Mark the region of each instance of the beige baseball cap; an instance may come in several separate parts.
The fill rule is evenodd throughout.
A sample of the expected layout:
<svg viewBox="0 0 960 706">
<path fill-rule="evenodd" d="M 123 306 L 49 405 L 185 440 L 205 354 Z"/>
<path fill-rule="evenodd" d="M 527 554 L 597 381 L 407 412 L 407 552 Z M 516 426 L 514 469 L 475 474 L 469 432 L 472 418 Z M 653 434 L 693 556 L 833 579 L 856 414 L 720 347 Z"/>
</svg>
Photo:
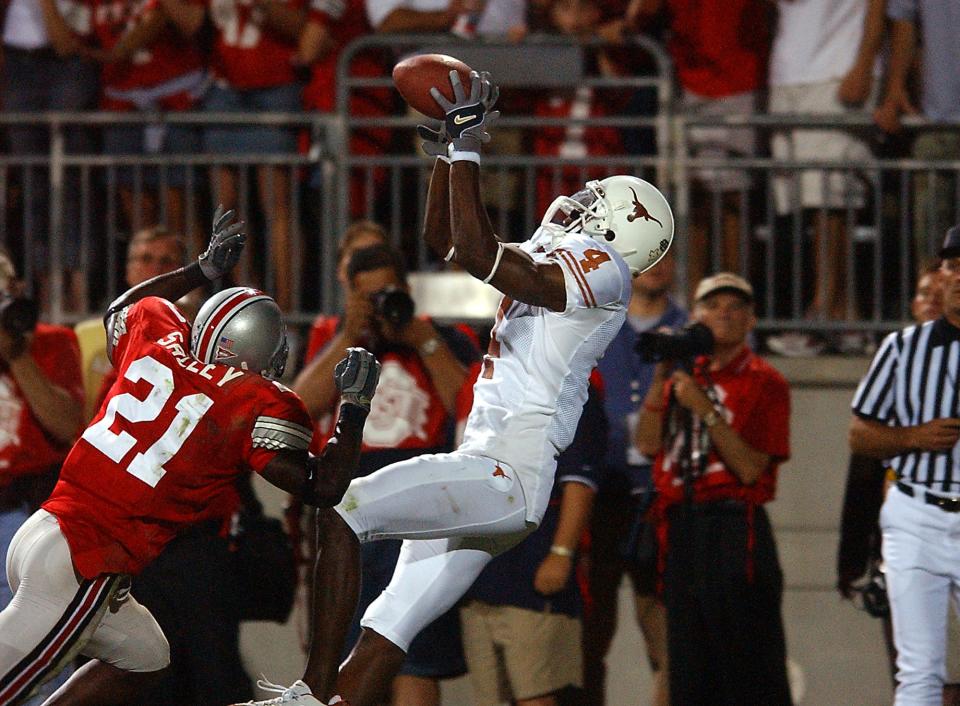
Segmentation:
<svg viewBox="0 0 960 706">
<path fill-rule="evenodd" d="M 700 280 L 696 289 L 694 297 L 695 302 L 699 302 L 712 294 L 722 291 L 727 291 L 741 295 L 748 302 L 754 302 L 754 293 L 751 284 L 743 278 L 733 273 L 727 272 L 721 272 Z"/>
</svg>

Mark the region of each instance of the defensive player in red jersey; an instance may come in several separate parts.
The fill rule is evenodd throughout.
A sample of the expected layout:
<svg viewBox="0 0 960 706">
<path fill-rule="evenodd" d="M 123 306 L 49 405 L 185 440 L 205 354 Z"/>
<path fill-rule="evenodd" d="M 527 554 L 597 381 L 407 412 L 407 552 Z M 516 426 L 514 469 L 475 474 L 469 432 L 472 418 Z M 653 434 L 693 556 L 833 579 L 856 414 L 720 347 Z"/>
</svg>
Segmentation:
<svg viewBox="0 0 960 706">
<path fill-rule="evenodd" d="M 170 301 L 230 270 L 238 261 L 245 239 L 241 225 L 218 209 L 209 246 L 197 262 L 129 289 L 107 311 L 108 352 L 120 376 L 99 412 L 70 453 L 53 494 L 13 537 L 8 558 L 8 575 L 15 599 L 0 615 L 0 705 L 16 704 L 77 653 L 93 658 L 45 703 L 60 706 L 121 704 L 149 685 L 169 660 L 167 642 L 151 614 L 130 595 L 126 575 L 138 573 L 184 527 L 204 519 L 240 474 L 253 471 L 310 504 L 328 508 L 341 500 L 359 453 L 363 428 L 380 366 L 367 350 L 352 348 L 334 372 L 342 400 L 337 430 L 321 457 L 308 456 L 311 422 L 298 396 L 278 383 L 287 354 L 285 328 L 277 304 L 261 291 L 232 287 L 206 301 L 191 329 Z"/>
</svg>

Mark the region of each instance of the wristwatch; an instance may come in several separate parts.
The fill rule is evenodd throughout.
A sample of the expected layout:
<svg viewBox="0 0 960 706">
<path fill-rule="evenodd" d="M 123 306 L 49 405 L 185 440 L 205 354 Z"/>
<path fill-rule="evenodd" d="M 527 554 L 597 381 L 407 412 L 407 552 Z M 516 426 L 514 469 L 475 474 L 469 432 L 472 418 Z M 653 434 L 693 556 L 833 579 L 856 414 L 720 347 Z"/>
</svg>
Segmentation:
<svg viewBox="0 0 960 706">
<path fill-rule="evenodd" d="M 440 344 L 438 337 L 434 336 L 420 344 L 418 349 L 419 353 L 422 357 L 427 357 L 434 354 L 437 350 Z"/>
<path fill-rule="evenodd" d="M 707 428 L 711 428 L 715 425 L 720 421 L 720 416 L 718 412 L 713 408 L 712 410 L 702 417 L 702 421 Z"/>
</svg>

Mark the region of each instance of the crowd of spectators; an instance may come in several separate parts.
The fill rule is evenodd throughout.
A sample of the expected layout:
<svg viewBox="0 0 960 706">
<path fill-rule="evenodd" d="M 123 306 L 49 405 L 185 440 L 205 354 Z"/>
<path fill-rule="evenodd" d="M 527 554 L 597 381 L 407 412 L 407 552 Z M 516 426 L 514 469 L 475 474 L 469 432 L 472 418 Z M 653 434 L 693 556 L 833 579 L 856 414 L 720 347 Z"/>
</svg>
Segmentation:
<svg viewBox="0 0 960 706">
<path fill-rule="evenodd" d="M 693 157 L 730 159 L 733 166 L 696 168 L 685 272 L 694 318 L 709 325 L 724 345 L 716 359 L 671 376 L 640 360 L 633 348 L 640 333 L 687 320 L 675 288 L 673 254 L 636 281 L 627 323 L 600 368 L 577 442 L 560 464 L 552 507 L 539 531 L 492 563 L 462 604 L 432 625 L 413 646 L 394 688 L 394 705 L 439 704 L 438 680 L 467 672 L 485 703 L 504 696 L 530 706 L 604 699 L 605 659 L 616 624 L 617 586 L 629 574 L 655 683 L 654 703 L 789 703 L 781 617 L 782 575 L 763 505 L 774 497 L 777 465 L 789 454 L 787 387 L 746 345 L 761 299 L 740 276 L 706 277 L 720 268 L 749 276 L 757 267 L 752 229 L 766 186 L 736 160 L 770 152 L 779 159 L 868 159 L 874 146 L 844 131 L 781 130 L 768 142 L 749 126 L 691 129 L 689 145 Z M 960 65 L 951 51 L 960 29 L 947 3 L 904 0 L 486 0 L 234 0 L 192 1 L 9 0 L 4 6 L 1 108 L 6 111 L 63 110 L 257 112 L 336 111 L 336 66 L 346 44 L 367 34 L 431 32 L 520 41 L 538 31 L 609 42 L 587 54 L 592 75 L 609 78 L 650 75 L 654 66 L 617 43 L 636 32 L 662 39 L 675 68 L 679 110 L 695 117 L 873 110 L 878 128 L 894 135 L 902 114 L 919 112 L 938 125 L 960 120 Z M 119 168 L 112 177 L 129 241 L 125 276 L 129 285 L 178 265 L 203 240 L 190 215 L 204 194 L 230 205 L 241 205 L 249 188 L 263 239 L 244 273 L 245 281 L 267 285 L 287 310 L 297 302 L 295 193 L 304 184 L 320 190 L 325 176 L 257 162 L 253 170 L 230 163 L 229 155 L 291 155 L 310 149 L 310 137 L 287 125 L 117 124 L 96 131 L 75 125 L 64 131 L 67 153 L 172 158 L 171 167 Z M 409 313 L 385 326 L 384 301 L 407 297 L 406 271 L 388 233 L 373 221 L 358 221 L 342 237 L 336 270 L 345 310 L 316 319 L 294 386 L 313 416 L 322 446 L 335 410 L 332 367 L 350 345 L 367 345 L 383 363 L 380 385 L 366 428 L 360 474 L 404 458 L 455 447 L 477 372 L 482 334 L 465 326 L 445 327 Z M 227 598 L 228 528 L 246 490 L 237 489 L 210 522 L 176 541 L 133 586 L 170 635 L 174 664 L 165 692 L 184 700 L 242 699 L 252 695 L 237 649 L 238 622 Z M 71 331 L 41 324 L 29 343 L 0 331 L 0 542 L 9 538 L 43 496 L 80 424 L 80 356 Z M 533 131 L 501 130 L 498 149 L 557 159 L 537 172 L 533 187 L 538 213 L 556 193 L 570 193 L 611 168 L 569 166 L 563 160 L 655 153 L 652 130 L 585 124 L 576 120 L 614 115 L 655 115 L 652 91 L 580 87 L 527 94 L 505 90 L 504 104 L 538 117 L 575 119 Z M 793 308 L 813 322 L 854 320 L 863 313 L 846 265 L 854 250 L 850 227 L 881 195 L 863 174 L 808 169 L 777 175 L 769 197 L 787 232 L 811 232 L 811 279 Z M 1 218 L 19 213 L 25 229 L 12 257 L 0 256 L 0 291 L 16 292 L 15 260 L 28 272 L 45 272 L 55 237 L 72 303 L 87 302 L 80 171 L 67 170 L 60 233 L 51 233 L 44 173 L 24 170 L 2 185 L 20 196 Z M 932 172 L 913 179 L 911 263 L 922 259 L 955 213 L 956 185 Z M 382 212 L 388 172 L 377 168 L 351 175 L 349 195 L 352 217 Z M 365 544 L 364 607 L 389 581 L 400 543 Z M 863 349 L 869 341 L 804 335 L 770 341 L 771 348 L 787 355 Z M 388 116 L 402 110 L 391 90 L 372 87 L 350 94 L 348 111 L 355 117 Z M 348 135 L 351 154 L 373 156 L 399 148 L 396 130 L 366 126 Z M 6 149 L 18 157 L 49 151 L 46 128 L 24 124 L 5 129 Z M 909 147 L 916 158 L 954 158 L 960 145 L 955 129 L 921 134 Z M 384 76 L 395 56 L 375 52 L 359 54 L 349 69 L 356 78 Z M 294 506 L 289 516 L 297 549 L 310 556 L 309 523 Z M 201 154 L 228 157 L 208 172 L 188 169 L 176 160 Z M 912 96 L 910 78 L 916 53 L 922 54 L 923 92 Z M 522 211 L 519 197 L 500 189 L 499 209 Z M 704 468 L 685 466 L 684 453 L 696 446 Z M 220 596 L 204 609 L 182 595 Z M 847 566 L 840 587 L 848 593 L 856 570 Z M 728 391 L 720 401 L 707 394 L 715 385 Z M 719 651 L 729 658 L 718 668 L 711 658 Z"/>
<path fill-rule="evenodd" d="M 480 39 L 517 42 L 536 32 L 604 43 L 585 52 L 585 75 L 610 81 L 657 75 L 653 58 L 623 42 L 637 35 L 659 41 L 672 62 L 677 96 L 674 110 L 694 119 L 800 113 L 868 115 L 876 105 L 876 126 L 892 135 L 900 130 L 900 114 L 920 112 L 937 125 L 958 119 L 957 61 L 947 49 L 960 30 L 946 3 L 920 4 L 911 0 L 710 1 L 666 0 L 250 0 L 123 2 L 10 0 L 4 17 L 3 110 L 25 111 L 101 109 L 125 114 L 194 111 L 253 115 L 253 124 L 116 123 L 98 130 L 74 124 L 64 132 L 66 152 L 126 157 L 93 195 L 112 189 L 120 205 L 118 222 L 104 231 L 131 232 L 158 224 L 186 235 L 191 251 L 201 243 L 197 214 L 207 203 L 243 204 L 260 237 L 242 271 L 243 279 L 269 287 L 285 310 L 315 310 L 317 287 L 297 263 L 306 246 L 329 236 L 311 204 L 331 199 L 334 184 L 323 170 L 299 171 L 282 160 L 321 149 L 317 135 L 295 125 L 255 123 L 256 112 L 331 113 L 337 110 L 337 65 L 347 44 L 372 34 L 451 33 L 465 42 Z M 859 168 L 776 172 L 736 166 L 739 160 L 770 155 L 779 160 L 827 159 L 857 164 L 880 154 L 861 131 L 782 129 L 700 125 L 691 127 L 685 141 L 691 157 L 731 162 L 694 167 L 683 276 L 689 294 L 708 270 L 724 269 L 756 278 L 777 249 L 778 265 L 792 266 L 802 284 L 763 283 L 776 289 L 772 299 L 759 291 L 761 316 L 806 319 L 805 332 L 772 337 L 770 348 L 785 355 L 864 351 L 872 341 L 842 323 L 861 319 L 871 306 L 893 319 L 888 306 L 857 292 L 848 264 L 858 254 L 851 230 L 866 222 L 890 189 Z M 501 188 L 488 190 L 491 208 L 505 211 L 511 237 L 519 238 L 531 216 L 523 211 L 526 188 L 538 214 L 553 193 L 572 192 L 585 179 L 615 170 L 612 166 L 582 166 L 591 159 L 656 154 L 653 128 L 591 124 L 590 119 L 619 116 L 653 117 L 659 110 L 655 89 L 584 83 L 573 88 L 504 89 L 504 111 L 553 120 L 539 127 L 498 130 L 495 153 L 558 157 L 554 165 L 538 167 L 533 184 L 504 169 Z M 103 297 L 101 263 L 81 252 L 104 234 L 86 224 L 80 170 L 68 169 L 63 182 L 64 205 L 58 233 L 50 235 L 43 170 L 14 170 L 8 180 L 7 237 L 28 278 L 44 287 L 51 241 L 56 240 L 67 283 L 66 307 L 93 309 Z M 884 258 L 907 259 L 899 265 L 911 273 L 954 214 L 949 177 L 933 170 L 916 175 L 909 212 L 914 248 L 887 247 Z M 412 195 L 414 184 L 392 189 L 385 166 L 354 165 L 347 190 L 350 216 L 389 219 L 393 201 Z M 349 153 L 361 157 L 411 152 L 409 132 L 364 124 L 348 133 Z M 348 95 L 347 109 L 354 119 L 403 114 L 395 91 L 363 86 Z M 19 156 L 43 154 L 49 149 L 45 127 L 21 124 L 4 131 L 10 152 Z M 955 130 L 920 131 L 909 147 L 918 159 L 945 159 L 954 154 Z M 357 80 L 387 75 L 398 54 L 384 48 L 357 52 L 348 69 Z M 764 245 L 756 232 L 773 209 L 775 231 Z M 394 242 L 412 229 L 410 223 L 390 224 Z M 923 67 L 923 81 L 911 81 L 916 63 Z M 131 167 L 141 157 L 168 159 Z"/>
</svg>

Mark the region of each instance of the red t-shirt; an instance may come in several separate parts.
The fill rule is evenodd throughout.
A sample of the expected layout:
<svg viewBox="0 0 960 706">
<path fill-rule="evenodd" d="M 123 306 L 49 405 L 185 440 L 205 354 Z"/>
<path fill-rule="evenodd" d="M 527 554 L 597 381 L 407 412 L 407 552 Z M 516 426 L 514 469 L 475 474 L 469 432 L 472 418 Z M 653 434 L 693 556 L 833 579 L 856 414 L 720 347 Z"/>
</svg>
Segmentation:
<svg viewBox="0 0 960 706">
<path fill-rule="evenodd" d="M 310 0 L 308 7 L 308 22 L 319 24 L 327 29 L 329 39 L 335 42 L 334 47 L 313 64 L 311 80 L 304 92 L 304 105 L 306 109 L 330 113 L 335 109 L 337 64 L 343 48 L 353 40 L 364 35 L 371 34 L 372 30 L 368 24 L 364 0 Z M 387 114 L 390 105 L 389 90 L 381 89 L 373 93 L 380 95 L 381 104 L 372 98 L 367 91 L 354 91 L 355 96 L 351 96 L 351 114 L 357 117 Z M 361 52 L 351 63 L 352 76 L 381 77 L 385 75 L 385 68 L 367 52 Z M 360 96 L 365 96 L 367 100 L 355 100 Z"/>
<path fill-rule="evenodd" d="M 756 90 L 765 85 L 771 37 L 771 5 L 768 0 L 668 0 L 672 34 L 668 47 L 676 69 L 679 82 L 686 90 L 704 97 L 717 98 Z"/>
<path fill-rule="evenodd" d="M 299 398 L 291 390 L 251 372 L 216 364 L 203 365 L 189 353 L 190 326 L 170 302 L 150 296 L 116 314 L 113 330 L 118 337 L 112 353 L 119 377 L 104 406 L 66 458 L 58 484 L 43 507 L 58 517 L 77 569 L 87 579 L 103 573 L 139 573 L 183 527 L 222 515 L 222 505 L 235 502 L 235 480 L 243 472 L 260 472 L 280 450 L 306 451 L 311 433 L 310 420 Z"/>
<path fill-rule="evenodd" d="M 62 462 L 68 451 L 68 447 L 54 443 L 40 425 L 5 363 L 0 361 L 0 485 L 5 485 L 15 477 L 40 473 Z M 85 398 L 83 389 L 80 352 L 76 336 L 72 329 L 40 323 L 36 328 L 30 354 L 47 380 L 66 391 L 82 407 Z"/>
<path fill-rule="evenodd" d="M 106 89 L 123 90 L 151 88 L 201 68 L 205 64 L 197 41 L 183 37 L 173 28 L 167 25 L 153 42 L 138 51 L 127 61 L 104 64 L 101 71 L 102 87 Z M 95 37 L 102 48 L 110 49 L 123 37 L 153 13 L 160 11 L 157 0 L 89 0 L 92 7 Z M 169 110 L 186 110 L 194 104 L 195 98 L 185 90 L 159 99 L 157 107 Z M 135 108 L 130 102 L 104 96 L 102 108 L 109 110 L 129 110 Z"/>
<path fill-rule="evenodd" d="M 435 449 L 449 444 L 449 426 L 450 419 L 425 365 L 415 351 L 403 347 L 376 353 L 382 367 L 377 389 L 364 429 L 362 453 L 386 449 Z M 316 319 L 311 330 L 305 361 L 308 362 L 326 346 L 335 335 L 339 321 L 338 317 L 321 316 Z M 455 423 L 461 425 L 468 415 L 473 401 L 473 385 L 481 368 L 478 361 L 468 366 L 468 373 L 456 399 Z M 317 421 L 313 447 L 315 453 L 319 452 L 332 432 L 332 416 L 328 415 Z"/>
<path fill-rule="evenodd" d="M 216 33 L 213 49 L 213 68 L 218 77 L 225 80 L 232 88 L 243 90 L 265 88 L 291 84 L 295 79 L 292 61 L 297 44 L 265 26 L 262 11 L 254 7 L 252 0 L 207 0 Z M 275 0 L 297 9 L 304 7 L 304 0 Z"/>
<path fill-rule="evenodd" d="M 778 465 L 789 457 L 789 434 L 790 400 L 788 384 L 779 372 L 748 349 L 721 370 L 710 373 L 720 403 L 725 421 L 750 446 L 771 456 L 772 463 L 753 486 L 744 486 L 711 446 L 705 471 L 694 483 L 694 502 L 703 502 L 722 499 L 739 499 L 753 503 L 765 503 L 775 496 Z M 663 508 L 683 501 L 684 492 L 683 481 L 679 474 L 677 450 L 683 447 L 684 432 L 680 432 L 670 450 L 666 449 L 657 456 L 654 466 L 654 483 L 658 493 L 657 504 Z M 670 382 L 664 387 L 664 405 L 669 400 Z M 707 381 L 697 373 L 698 382 L 702 385 Z M 695 418 L 694 435 L 700 422 Z M 697 370 L 706 362 L 698 361 Z"/>
</svg>

